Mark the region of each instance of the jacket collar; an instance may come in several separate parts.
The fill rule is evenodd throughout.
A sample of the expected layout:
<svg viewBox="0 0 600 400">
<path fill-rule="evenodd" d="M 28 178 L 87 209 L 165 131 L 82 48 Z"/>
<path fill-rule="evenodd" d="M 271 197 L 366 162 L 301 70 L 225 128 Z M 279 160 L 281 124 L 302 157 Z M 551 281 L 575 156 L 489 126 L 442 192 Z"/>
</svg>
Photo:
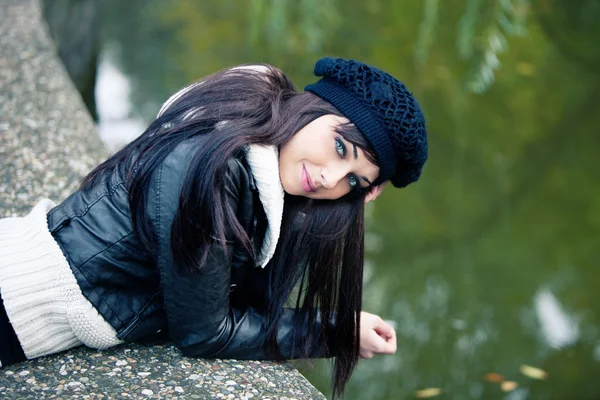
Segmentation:
<svg viewBox="0 0 600 400">
<path fill-rule="evenodd" d="M 279 155 L 276 146 L 267 146 L 255 144 L 247 145 L 246 159 L 257 187 L 260 200 L 264 209 L 268 224 L 260 253 L 257 260 L 257 266 L 264 268 L 273 256 L 277 245 L 280 234 L 284 204 L 284 191 L 280 180 L 279 171 Z"/>
</svg>

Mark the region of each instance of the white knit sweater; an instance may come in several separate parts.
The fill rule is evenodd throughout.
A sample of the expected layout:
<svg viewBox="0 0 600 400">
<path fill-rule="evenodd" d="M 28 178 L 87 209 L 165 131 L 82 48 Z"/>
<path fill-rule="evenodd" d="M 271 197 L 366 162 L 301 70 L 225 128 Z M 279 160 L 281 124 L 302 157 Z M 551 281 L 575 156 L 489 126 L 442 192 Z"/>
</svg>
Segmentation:
<svg viewBox="0 0 600 400">
<path fill-rule="evenodd" d="M 121 343 L 111 325 L 105 321 L 83 294 L 62 251 L 48 230 L 47 212 L 56 205 L 51 200 L 45 199 L 38 203 L 26 217 L 0 219 L 0 293 L 8 316 L 27 358 L 31 359 L 82 345 L 99 349 L 107 348 Z M 250 145 L 246 156 L 256 183 L 268 222 L 268 226 L 261 251 L 257 260 L 257 266 L 264 267 L 273 256 L 279 238 L 283 209 L 284 192 L 279 178 L 278 155 L 276 148 L 270 146 Z"/>
<path fill-rule="evenodd" d="M 29 359 L 61 351 L 84 344 L 90 347 L 101 349 L 110 347 L 120 343 L 113 328 L 108 324 L 83 295 L 64 255 L 48 229 L 46 213 L 55 205 L 51 200 L 45 199 L 38 203 L 26 217 L 0 219 L 0 291 L 7 315 L 16 333 L 25 354 Z"/>
</svg>

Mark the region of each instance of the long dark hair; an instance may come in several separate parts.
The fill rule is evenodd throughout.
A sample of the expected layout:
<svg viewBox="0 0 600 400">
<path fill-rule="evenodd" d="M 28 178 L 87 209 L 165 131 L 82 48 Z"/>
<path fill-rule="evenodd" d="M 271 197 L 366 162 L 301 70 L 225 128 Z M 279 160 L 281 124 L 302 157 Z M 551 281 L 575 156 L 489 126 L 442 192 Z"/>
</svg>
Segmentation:
<svg viewBox="0 0 600 400">
<path fill-rule="evenodd" d="M 234 210 L 225 203 L 226 189 L 223 184 L 228 160 L 251 144 L 282 146 L 300 129 L 321 116 L 329 114 L 342 115 L 334 106 L 311 93 L 298 93 L 290 80 L 278 69 L 264 65 L 253 65 L 220 71 L 190 86 L 171 99 L 142 135 L 94 169 L 82 182 L 83 191 L 100 177 L 112 173 L 116 168 L 127 167 L 127 186 L 134 228 L 147 250 L 152 253 L 155 246 L 150 222 L 144 217 L 148 183 L 155 169 L 178 144 L 195 136 L 208 134 L 212 137 L 197 149 L 190 164 L 181 190 L 178 208 L 171 227 L 171 249 L 181 264 L 193 271 L 201 271 L 215 238 L 225 246 L 225 229 L 254 257 L 250 239 L 238 221 Z M 278 354 L 276 338 L 277 326 L 287 300 L 295 287 L 299 289 L 296 304 L 299 314 L 308 316 L 308 335 L 304 320 L 296 318 L 295 337 L 304 339 L 301 356 L 308 356 L 318 309 L 321 317 L 321 329 L 318 333 L 323 343 L 335 343 L 335 358 L 333 376 L 333 396 L 341 395 L 358 359 L 364 249 L 364 191 L 349 194 L 335 201 L 315 200 L 286 195 L 280 240 L 270 266 L 270 285 L 273 295 L 268 312 L 268 341 L 264 344 L 272 354 Z M 375 163 L 374 154 L 359 131 L 351 123 L 338 126 L 337 131 L 347 140 L 363 149 L 369 160 Z"/>
</svg>

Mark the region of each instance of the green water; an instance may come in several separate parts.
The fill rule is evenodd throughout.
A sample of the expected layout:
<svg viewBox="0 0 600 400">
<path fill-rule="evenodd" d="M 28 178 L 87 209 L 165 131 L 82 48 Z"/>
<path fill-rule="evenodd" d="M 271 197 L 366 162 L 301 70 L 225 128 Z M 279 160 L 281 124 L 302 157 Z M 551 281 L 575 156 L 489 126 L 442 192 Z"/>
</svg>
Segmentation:
<svg viewBox="0 0 600 400">
<path fill-rule="evenodd" d="M 600 4 L 596 1 L 506 1 L 458 0 L 444 1 L 323 0 L 271 1 L 267 0 L 146 2 L 110 0 L 104 3 L 103 46 L 134 83 L 132 99 L 140 116 L 150 119 L 162 101 L 178 88 L 217 69 L 245 62 L 268 62 L 285 70 L 301 88 L 311 81 L 311 66 L 322 54 L 354 58 L 377 65 L 402 79 L 420 101 L 428 122 L 430 157 L 420 182 L 403 190 L 389 190 L 368 209 L 367 258 L 364 299 L 365 309 L 397 322 L 398 354 L 361 361 L 347 389 L 347 399 L 412 399 L 418 389 L 441 388 L 443 399 L 600 399 L 600 269 L 600 185 L 597 153 L 600 148 L 600 80 L 597 72 L 600 59 Z M 317 369 L 304 373 L 323 393 L 329 393 L 327 363 L 317 363 Z M 517 383 L 517 389 L 504 393 L 498 384 L 483 379 L 491 371 Z M 523 363 L 546 371 L 546 380 L 531 379 L 518 371 Z"/>
</svg>

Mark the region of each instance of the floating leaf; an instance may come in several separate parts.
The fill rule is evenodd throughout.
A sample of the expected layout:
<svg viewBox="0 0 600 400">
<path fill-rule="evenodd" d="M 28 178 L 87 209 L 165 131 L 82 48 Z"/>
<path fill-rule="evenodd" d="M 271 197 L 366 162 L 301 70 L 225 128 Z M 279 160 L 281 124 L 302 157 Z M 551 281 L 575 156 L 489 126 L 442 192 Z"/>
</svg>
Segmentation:
<svg viewBox="0 0 600 400">
<path fill-rule="evenodd" d="M 514 390 L 518 387 L 518 383 L 513 381 L 503 381 L 500 386 L 502 391 L 507 392 L 513 391 Z"/>
<path fill-rule="evenodd" d="M 427 389 L 417 390 L 415 393 L 415 397 L 418 398 L 431 398 L 439 395 L 443 392 L 441 388 L 425 388 Z"/>
<path fill-rule="evenodd" d="M 505 378 L 501 375 L 493 372 L 489 373 L 487 373 L 484 377 L 485 380 L 490 382 L 497 383 L 503 382 Z"/>
<path fill-rule="evenodd" d="M 523 364 L 523 365 L 520 366 L 520 372 L 524 375 L 530 378 L 535 379 L 542 380 L 546 379 L 548 375 L 547 374 L 546 372 L 538 368 Z"/>
</svg>

